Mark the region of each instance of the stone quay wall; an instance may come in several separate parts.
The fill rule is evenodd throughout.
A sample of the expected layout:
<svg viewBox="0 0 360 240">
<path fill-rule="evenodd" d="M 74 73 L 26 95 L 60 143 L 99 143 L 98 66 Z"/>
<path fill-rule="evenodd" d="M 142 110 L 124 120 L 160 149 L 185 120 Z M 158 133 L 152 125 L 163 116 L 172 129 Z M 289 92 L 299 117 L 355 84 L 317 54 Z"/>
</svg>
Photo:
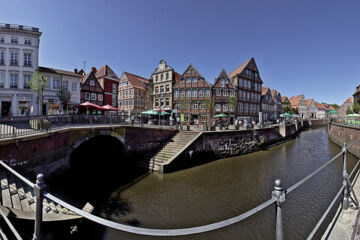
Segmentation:
<svg viewBox="0 0 360 240">
<path fill-rule="evenodd" d="M 335 143 L 340 146 L 343 146 L 344 143 L 350 144 L 360 137 L 360 128 L 338 124 L 336 123 L 330 123 L 332 124 L 328 124 L 328 135 L 331 141 Z M 349 152 L 360 158 L 360 140 L 359 140 L 349 148 L 348 149 Z"/>
</svg>

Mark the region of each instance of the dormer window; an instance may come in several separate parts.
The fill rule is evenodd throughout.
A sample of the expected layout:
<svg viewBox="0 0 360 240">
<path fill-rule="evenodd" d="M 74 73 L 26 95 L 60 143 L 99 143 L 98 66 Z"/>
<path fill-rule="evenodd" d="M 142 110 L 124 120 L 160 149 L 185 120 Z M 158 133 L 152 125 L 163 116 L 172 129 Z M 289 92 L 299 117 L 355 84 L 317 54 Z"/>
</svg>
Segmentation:
<svg viewBox="0 0 360 240">
<path fill-rule="evenodd" d="M 18 38 L 16 37 L 12 37 L 11 39 L 11 43 L 16 44 L 18 43 Z"/>
<path fill-rule="evenodd" d="M 95 86 L 95 81 L 94 80 L 90 80 L 90 86 Z"/>
</svg>

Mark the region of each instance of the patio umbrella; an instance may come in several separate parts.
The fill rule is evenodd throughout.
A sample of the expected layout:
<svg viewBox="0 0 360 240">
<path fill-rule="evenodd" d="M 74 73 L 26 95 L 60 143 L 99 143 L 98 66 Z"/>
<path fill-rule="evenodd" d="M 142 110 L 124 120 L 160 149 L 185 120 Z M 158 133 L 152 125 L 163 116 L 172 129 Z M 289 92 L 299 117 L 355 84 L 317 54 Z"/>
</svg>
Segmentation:
<svg viewBox="0 0 360 240">
<path fill-rule="evenodd" d="M 331 114 L 335 114 L 339 113 L 335 110 L 332 110 L 327 113 Z"/>
<path fill-rule="evenodd" d="M 158 112 L 153 110 L 147 110 L 149 111 L 140 112 L 143 114 L 156 115 L 158 114 Z"/>
<path fill-rule="evenodd" d="M 296 114 L 292 114 L 291 117 L 296 118 L 296 117 L 300 117 L 300 115 Z"/>
<path fill-rule="evenodd" d="M 86 107 L 86 111 L 88 115 L 88 108 L 93 108 L 99 110 L 107 110 L 101 106 L 88 102 L 84 102 L 84 103 L 78 105 L 77 107 Z"/>
<path fill-rule="evenodd" d="M 219 115 L 215 115 L 214 118 L 226 117 L 229 115 L 223 114 L 217 114 Z"/>
<path fill-rule="evenodd" d="M 170 113 L 163 111 L 161 113 L 162 116 L 169 115 L 170 115 Z"/>
<path fill-rule="evenodd" d="M 351 113 L 353 114 L 348 114 L 347 117 L 360 117 L 360 115 L 356 113 Z"/>
<path fill-rule="evenodd" d="M 279 116 L 283 117 L 289 117 L 293 116 L 289 113 L 284 113 Z"/>
<path fill-rule="evenodd" d="M 114 111 L 118 111 L 119 109 L 112 106 L 108 104 L 108 105 L 103 106 L 104 109 L 107 110 Z"/>
</svg>

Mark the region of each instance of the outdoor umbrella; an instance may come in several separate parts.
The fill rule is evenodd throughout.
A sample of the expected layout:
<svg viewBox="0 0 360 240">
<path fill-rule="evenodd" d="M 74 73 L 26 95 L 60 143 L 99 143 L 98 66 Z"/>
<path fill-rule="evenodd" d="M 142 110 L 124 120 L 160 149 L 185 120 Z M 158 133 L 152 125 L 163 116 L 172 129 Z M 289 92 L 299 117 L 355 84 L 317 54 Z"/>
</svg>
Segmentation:
<svg viewBox="0 0 360 240">
<path fill-rule="evenodd" d="M 88 115 L 88 108 L 93 108 L 99 110 L 104 110 L 106 109 L 101 106 L 88 102 L 84 102 L 84 103 L 78 105 L 78 107 L 86 107 L 86 111 Z"/>
<path fill-rule="evenodd" d="M 217 114 L 219 115 L 215 115 L 214 118 L 226 117 L 229 115 L 223 114 Z"/>
<path fill-rule="evenodd" d="M 353 114 L 348 114 L 347 117 L 360 117 L 360 115 L 356 113 L 351 113 Z"/>
<path fill-rule="evenodd" d="M 169 115 L 170 115 L 170 113 L 163 111 L 161 113 L 162 116 Z"/>
<path fill-rule="evenodd" d="M 289 113 L 284 113 L 279 116 L 283 117 L 291 117 L 291 114 Z"/>
<path fill-rule="evenodd" d="M 140 112 L 143 114 L 156 115 L 158 114 L 158 112 L 153 110 L 147 110 L 149 111 Z"/>
<path fill-rule="evenodd" d="M 335 110 L 332 110 L 327 113 L 331 114 L 335 114 L 339 113 Z"/>
<path fill-rule="evenodd" d="M 119 109 L 112 106 L 108 104 L 108 105 L 103 106 L 104 109 L 107 110 L 114 111 L 118 111 Z"/>
<path fill-rule="evenodd" d="M 297 114 L 292 114 L 291 117 L 296 118 L 301 116 Z"/>
</svg>

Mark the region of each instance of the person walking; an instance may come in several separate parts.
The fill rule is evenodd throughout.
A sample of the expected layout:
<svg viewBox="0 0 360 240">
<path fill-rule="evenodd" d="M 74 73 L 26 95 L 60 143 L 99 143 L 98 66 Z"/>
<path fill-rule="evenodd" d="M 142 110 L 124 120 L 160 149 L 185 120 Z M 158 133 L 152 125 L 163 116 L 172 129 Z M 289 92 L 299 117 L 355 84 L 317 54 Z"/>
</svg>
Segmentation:
<svg viewBox="0 0 360 240">
<path fill-rule="evenodd" d="M 133 128 L 134 125 L 135 117 L 133 113 L 131 116 L 131 124 Z"/>
<path fill-rule="evenodd" d="M 178 115 L 176 121 L 177 125 L 178 126 L 176 127 L 181 129 L 181 119 L 179 115 Z"/>
</svg>

